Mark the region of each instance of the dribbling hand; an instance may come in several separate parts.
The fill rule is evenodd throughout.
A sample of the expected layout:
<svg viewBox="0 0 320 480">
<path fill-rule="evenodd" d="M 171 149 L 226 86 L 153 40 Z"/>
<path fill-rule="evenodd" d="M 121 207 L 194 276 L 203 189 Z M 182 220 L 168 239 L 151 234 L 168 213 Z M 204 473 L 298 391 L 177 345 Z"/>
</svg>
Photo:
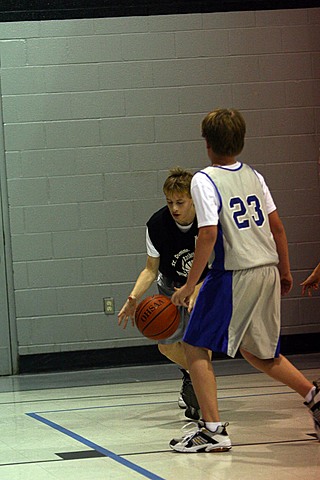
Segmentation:
<svg viewBox="0 0 320 480">
<path fill-rule="evenodd" d="M 135 296 L 130 295 L 118 314 L 118 325 L 124 329 L 128 326 L 127 325 L 130 318 L 133 326 L 135 326 L 135 313 L 137 306 L 137 300 Z"/>
</svg>

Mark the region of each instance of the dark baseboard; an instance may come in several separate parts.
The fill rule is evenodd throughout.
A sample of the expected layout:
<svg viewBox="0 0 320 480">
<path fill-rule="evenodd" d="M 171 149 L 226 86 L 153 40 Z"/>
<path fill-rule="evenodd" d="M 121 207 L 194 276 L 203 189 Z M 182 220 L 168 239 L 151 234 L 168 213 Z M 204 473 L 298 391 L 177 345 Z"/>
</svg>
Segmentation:
<svg viewBox="0 0 320 480">
<path fill-rule="evenodd" d="M 139 366 L 171 363 L 159 351 L 156 344 L 146 346 L 92 350 L 86 351 L 65 352 L 42 354 L 24 355 L 19 357 L 19 373 L 22 374 L 58 372 L 100 368 L 109 368 L 131 366 Z M 312 333 L 314 334 L 285 335 L 281 337 L 281 353 L 285 355 L 316 353 L 320 352 L 320 333 Z M 226 356 L 221 354 L 214 354 L 214 360 L 226 359 Z"/>
<path fill-rule="evenodd" d="M 162 15 L 237 11 L 306 8 L 319 6 L 318 0 L 200 0 L 163 0 L 159 3 L 159 0 L 93 0 L 89 2 L 82 0 L 1 0 L 0 5 L 0 22 L 32 21 L 55 20 L 87 18 Z"/>
</svg>

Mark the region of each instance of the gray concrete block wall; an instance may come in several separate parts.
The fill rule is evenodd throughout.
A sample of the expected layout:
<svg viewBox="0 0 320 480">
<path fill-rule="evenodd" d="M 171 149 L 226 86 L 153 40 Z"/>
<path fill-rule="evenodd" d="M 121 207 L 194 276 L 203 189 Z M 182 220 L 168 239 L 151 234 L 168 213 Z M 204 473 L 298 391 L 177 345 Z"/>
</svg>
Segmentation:
<svg viewBox="0 0 320 480">
<path fill-rule="evenodd" d="M 163 204 L 162 185 L 169 168 L 178 165 L 195 170 L 207 164 L 206 152 L 200 134 L 200 123 L 205 113 L 216 106 L 232 106 L 244 112 L 248 129 L 246 146 L 241 158 L 256 167 L 266 176 L 287 230 L 295 285 L 293 292 L 283 302 L 283 333 L 320 332 L 320 296 L 302 299 L 299 284 L 320 260 L 319 132 L 320 76 L 320 9 L 247 12 L 12 23 L 0 24 L 1 92 L 4 127 L 4 145 L 7 179 L 19 352 L 25 354 L 148 344 L 134 329 L 121 330 L 117 327 L 116 316 L 104 316 L 102 298 L 113 295 L 118 312 L 145 261 L 144 226 L 150 215 Z"/>
</svg>

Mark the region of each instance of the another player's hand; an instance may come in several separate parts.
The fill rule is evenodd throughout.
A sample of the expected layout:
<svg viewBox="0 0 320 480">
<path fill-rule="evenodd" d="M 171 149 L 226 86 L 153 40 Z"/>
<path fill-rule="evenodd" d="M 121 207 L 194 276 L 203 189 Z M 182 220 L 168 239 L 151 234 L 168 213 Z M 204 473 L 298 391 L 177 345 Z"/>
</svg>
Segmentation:
<svg viewBox="0 0 320 480">
<path fill-rule="evenodd" d="M 281 275 L 281 295 L 283 296 L 288 294 L 291 290 L 293 286 L 293 279 L 291 274 L 289 271 L 289 273 L 285 275 Z"/>
<path fill-rule="evenodd" d="M 126 302 L 121 309 L 118 315 L 118 325 L 125 329 L 129 320 L 130 318 L 133 326 L 135 325 L 135 313 L 137 306 L 137 300 L 135 296 L 129 296 Z"/>
<path fill-rule="evenodd" d="M 176 290 L 174 294 L 172 295 L 171 300 L 174 305 L 178 306 L 182 306 L 188 308 L 189 308 L 190 297 L 193 293 L 194 291 L 194 287 L 189 287 L 186 283 L 185 285 L 178 289 L 174 289 Z"/>
<path fill-rule="evenodd" d="M 192 313 L 191 312 L 195 304 L 198 294 L 203 282 L 197 284 L 195 288 L 193 293 L 190 295 L 188 307 L 188 313 Z"/>
<path fill-rule="evenodd" d="M 313 272 L 305 281 L 300 284 L 302 287 L 302 295 L 305 295 L 306 292 L 309 297 L 313 296 L 312 295 L 312 291 L 314 290 L 317 290 L 319 287 L 319 279 L 315 273 Z"/>
</svg>

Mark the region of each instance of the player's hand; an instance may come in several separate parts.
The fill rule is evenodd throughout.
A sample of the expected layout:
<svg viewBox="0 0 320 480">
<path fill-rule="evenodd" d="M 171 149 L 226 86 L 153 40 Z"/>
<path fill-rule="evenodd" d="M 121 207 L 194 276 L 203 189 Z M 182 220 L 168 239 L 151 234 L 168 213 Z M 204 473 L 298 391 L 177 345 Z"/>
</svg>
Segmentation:
<svg viewBox="0 0 320 480">
<path fill-rule="evenodd" d="M 174 305 L 178 306 L 182 306 L 187 308 L 189 307 L 190 297 L 193 293 L 194 291 L 194 287 L 190 287 L 186 284 L 180 288 L 179 289 L 175 288 L 176 292 L 172 295 L 171 300 Z"/>
<path fill-rule="evenodd" d="M 287 273 L 289 274 L 283 275 L 281 277 L 281 295 L 283 296 L 288 294 L 291 290 L 293 286 L 293 279 L 291 273 Z"/>
<path fill-rule="evenodd" d="M 319 287 L 319 280 L 315 274 L 314 275 L 314 271 L 305 281 L 300 284 L 302 287 L 302 295 L 305 295 L 306 292 L 308 296 L 311 297 L 312 295 L 313 290 L 317 290 Z"/>
<path fill-rule="evenodd" d="M 129 320 L 130 318 L 133 326 L 135 325 L 135 313 L 137 306 L 137 300 L 135 296 L 129 296 L 126 302 L 121 309 L 118 315 L 118 325 L 125 329 Z"/>
<path fill-rule="evenodd" d="M 201 283 L 197 284 L 195 288 L 193 293 L 190 295 L 188 307 L 188 313 L 191 313 L 195 304 L 198 294 L 203 283 L 204 282 L 199 282 Z"/>
</svg>

